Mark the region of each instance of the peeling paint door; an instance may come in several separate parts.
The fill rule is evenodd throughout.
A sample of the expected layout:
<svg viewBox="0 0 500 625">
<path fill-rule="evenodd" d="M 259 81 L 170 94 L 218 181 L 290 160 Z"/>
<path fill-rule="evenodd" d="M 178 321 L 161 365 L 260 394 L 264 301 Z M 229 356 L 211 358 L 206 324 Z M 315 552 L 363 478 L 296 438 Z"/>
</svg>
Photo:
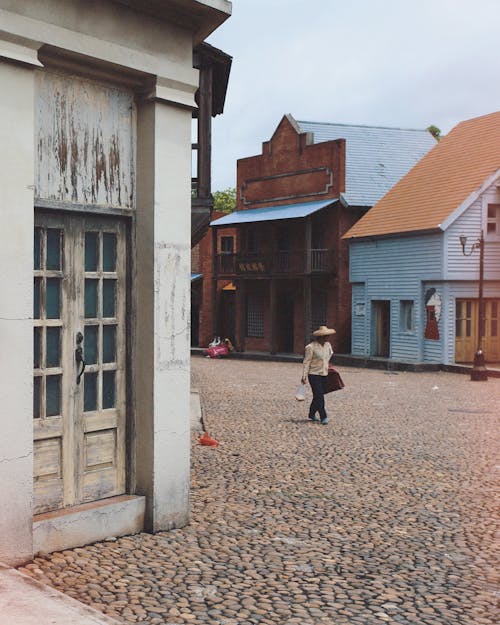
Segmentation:
<svg viewBox="0 0 500 625">
<path fill-rule="evenodd" d="M 34 251 L 34 476 L 35 514 L 121 494 L 125 488 L 125 459 L 126 287 L 126 234 L 124 224 L 119 221 L 91 217 L 39 214 L 35 220 Z"/>
</svg>

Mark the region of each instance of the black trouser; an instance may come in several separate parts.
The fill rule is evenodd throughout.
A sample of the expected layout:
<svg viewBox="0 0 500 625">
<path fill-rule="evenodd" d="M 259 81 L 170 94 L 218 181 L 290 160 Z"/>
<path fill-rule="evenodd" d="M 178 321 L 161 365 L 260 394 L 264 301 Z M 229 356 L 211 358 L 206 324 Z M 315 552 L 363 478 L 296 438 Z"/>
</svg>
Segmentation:
<svg viewBox="0 0 500 625">
<path fill-rule="evenodd" d="M 327 415 L 325 410 L 324 397 L 324 385 L 328 376 L 314 375 L 309 374 L 308 378 L 311 388 L 313 394 L 313 398 L 309 410 L 309 418 L 313 418 L 317 411 L 321 419 L 327 419 Z"/>
</svg>

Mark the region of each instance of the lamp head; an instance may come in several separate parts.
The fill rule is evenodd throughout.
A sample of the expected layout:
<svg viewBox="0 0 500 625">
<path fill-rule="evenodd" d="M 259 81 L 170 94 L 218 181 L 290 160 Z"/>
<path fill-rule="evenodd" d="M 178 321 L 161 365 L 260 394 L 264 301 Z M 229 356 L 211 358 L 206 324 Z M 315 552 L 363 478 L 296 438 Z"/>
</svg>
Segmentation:
<svg viewBox="0 0 500 625">
<path fill-rule="evenodd" d="M 461 244 L 463 253 L 465 253 L 465 248 L 467 240 L 467 236 L 463 235 L 460 235 L 459 239 Z"/>
</svg>

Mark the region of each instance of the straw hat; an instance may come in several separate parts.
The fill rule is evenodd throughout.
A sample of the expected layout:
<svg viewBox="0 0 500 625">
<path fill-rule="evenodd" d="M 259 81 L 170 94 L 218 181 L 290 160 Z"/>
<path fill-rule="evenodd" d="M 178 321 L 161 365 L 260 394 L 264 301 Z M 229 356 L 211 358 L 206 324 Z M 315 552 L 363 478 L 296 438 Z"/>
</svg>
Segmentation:
<svg viewBox="0 0 500 625">
<path fill-rule="evenodd" d="M 331 335 L 336 333 L 336 330 L 334 329 L 329 328 L 323 325 L 313 332 L 314 337 L 315 336 L 326 336 Z"/>
</svg>

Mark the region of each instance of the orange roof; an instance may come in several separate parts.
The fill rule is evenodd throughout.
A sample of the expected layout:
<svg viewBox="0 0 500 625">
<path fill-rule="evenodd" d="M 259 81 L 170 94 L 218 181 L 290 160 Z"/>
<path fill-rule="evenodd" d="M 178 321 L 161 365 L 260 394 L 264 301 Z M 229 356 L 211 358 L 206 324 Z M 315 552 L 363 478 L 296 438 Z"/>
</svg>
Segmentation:
<svg viewBox="0 0 500 625">
<path fill-rule="evenodd" d="M 469 120 L 460 123 L 429 152 L 380 200 L 345 234 L 343 238 L 373 236 L 436 229 L 474 192 L 478 190 L 485 181 L 500 168 L 500 111 Z"/>
</svg>

